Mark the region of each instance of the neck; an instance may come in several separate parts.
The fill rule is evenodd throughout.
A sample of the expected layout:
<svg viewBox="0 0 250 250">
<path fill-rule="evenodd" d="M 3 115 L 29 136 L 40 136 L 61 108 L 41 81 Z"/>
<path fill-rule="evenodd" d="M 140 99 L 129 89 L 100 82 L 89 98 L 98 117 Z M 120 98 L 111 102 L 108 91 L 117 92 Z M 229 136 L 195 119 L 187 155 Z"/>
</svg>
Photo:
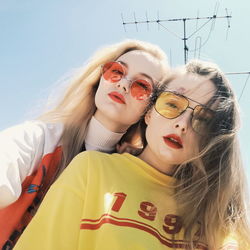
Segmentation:
<svg viewBox="0 0 250 250">
<path fill-rule="evenodd" d="M 146 147 L 143 151 L 138 157 L 147 163 L 154 168 L 163 173 L 169 176 L 173 176 L 174 173 L 176 168 L 175 167 L 173 164 L 170 164 L 166 162 L 162 161 L 160 157 L 153 156 L 151 151 L 147 145 Z"/>
<path fill-rule="evenodd" d="M 122 124 L 117 121 L 113 121 L 107 117 L 102 114 L 102 113 L 97 110 L 96 111 L 94 115 L 94 118 L 100 122 L 104 127 L 110 131 L 117 133 L 125 133 L 129 126 L 127 125 Z"/>
<path fill-rule="evenodd" d="M 125 133 L 116 133 L 111 131 L 106 128 L 93 116 L 90 121 L 87 128 L 86 133 L 85 142 L 85 146 L 86 150 L 95 150 L 108 153 L 114 152 L 115 150 L 116 145 L 119 141 L 123 135 Z"/>
</svg>

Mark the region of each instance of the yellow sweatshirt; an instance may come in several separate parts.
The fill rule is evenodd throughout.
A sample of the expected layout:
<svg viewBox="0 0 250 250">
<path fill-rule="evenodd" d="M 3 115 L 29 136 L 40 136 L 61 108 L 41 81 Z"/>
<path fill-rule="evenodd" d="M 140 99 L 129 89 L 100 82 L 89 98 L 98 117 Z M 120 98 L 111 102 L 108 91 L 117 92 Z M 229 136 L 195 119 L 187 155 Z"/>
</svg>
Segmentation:
<svg viewBox="0 0 250 250">
<path fill-rule="evenodd" d="M 176 211 L 176 205 L 173 195 L 173 186 L 175 179 L 161 173 L 138 158 L 128 154 L 108 154 L 90 151 L 80 154 L 73 160 L 60 177 L 52 186 L 46 196 L 36 215 L 16 244 L 15 250 L 116 250 L 130 249 L 135 250 L 155 249 L 186 249 L 187 243 L 183 238 L 183 229 L 180 218 Z M 207 249 L 206 244 L 198 242 L 195 249 Z"/>
</svg>

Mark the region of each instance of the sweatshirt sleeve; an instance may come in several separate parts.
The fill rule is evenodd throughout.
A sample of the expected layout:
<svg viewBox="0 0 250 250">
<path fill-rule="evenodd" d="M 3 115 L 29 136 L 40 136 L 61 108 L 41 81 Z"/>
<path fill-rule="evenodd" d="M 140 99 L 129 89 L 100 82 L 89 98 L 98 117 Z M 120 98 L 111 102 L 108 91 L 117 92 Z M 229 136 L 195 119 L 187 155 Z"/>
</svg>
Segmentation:
<svg viewBox="0 0 250 250">
<path fill-rule="evenodd" d="M 220 241 L 219 245 L 218 243 L 219 248 L 217 249 L 222 250 L 237 250 L 244 249 L 239 246 L 243 244 L 240 241 L 239 237 L 237 237 L 237 235 L 233 233 L 230 233 L 226 236 L 221 236 Z M 250 249 L 248 248 L 243 248 L 246 249 Z"/>
<path fill-rule="evenodd" d="M 17 250 L 34 250 L 32 249 L 41 250 L 53 250 L 58 249 L 63 250 L 74 249 L 78 249 L 78 243 L 81 219 L 84 202 L 84 197 L 87 180 L 88 158 L 87 151 L 75 157 L 56 182 L 52 185 L 34 218 L 28 226 L 18 241 L 14 249 Z"/>
<path fill-rule="evenodd" d="M 27 176 L 33 173 L 38 164 L 43 156 L 46 143 L 46 138 L 51 136 L 48 134 L 53 134 L 53 131 L 50 131 L 49 126 L 43 122 L 39 121 L 31 121 L 12 127 L 0 132 L 0 208 L 5 207 L 16 201 L 19 197 L 21 193 L 22 189 L 22 183 Z"/>
</svg>

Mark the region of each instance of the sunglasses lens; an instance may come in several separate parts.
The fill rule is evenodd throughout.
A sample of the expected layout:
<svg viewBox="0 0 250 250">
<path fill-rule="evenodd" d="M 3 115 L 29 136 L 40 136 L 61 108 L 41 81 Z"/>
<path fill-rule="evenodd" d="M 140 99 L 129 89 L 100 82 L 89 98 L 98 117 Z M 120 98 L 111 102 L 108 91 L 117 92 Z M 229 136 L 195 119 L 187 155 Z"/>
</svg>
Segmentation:
<svg viewBox="0 0 250 250">
<path fill-rule="evenodd" d="M 103 70 L 102 72 L 104 79 L 112 83 L 115 83 L 121 80 L 122 76 L 123 77 L 125 73 L 123 66 L 120 63 L 116 62 L 108 62 L 103 66 Z"/>
<path fill-rule="evenodd" d="M 194 130 L 195 131 L 199 134 L 202 135 L 206 134 L 208 131 L 208 129 L 214 115 L 214 114 L 212 111 L 201 106 L 196 106 L 193 113 L 192 122 L 192 126 Z"/>
<path fill-rule="evenodd" d="M 155 108 L 157 112 L 166 118 L 171 119 L 178 117 L 188 106 L 188 100 L 185 98 L 181 96 L 179 96 L 171 92 L 163 92 L 157 99 L 156 101 Z"/>
<path fill-rule="evenodd" d="M 131 90 L 131 94 L 135 99 L 140 100 L 144 100 L 148 98 L 151 95 L 152 91 L 152 84 L 145 80 L 140 79 L 132 82 L 130 92 Z"/>
<path fill-rule="evenodd" d="M 102 72 L 103 78 L 107 81 L 114 83 L 119 82 L 126 74 L 126 69 L 120 63 L 116 62 L 109 62 L 104 65 L 103 64 Z M 135 99 L 140 100 L 144 100 L 150 96 L 152 92 L 152 87 L 151 83 L 147 81 L 142 79 L 138 79 L 138 80 L 133 81 L 130 87 L 131 94 Z"/>
</svg>

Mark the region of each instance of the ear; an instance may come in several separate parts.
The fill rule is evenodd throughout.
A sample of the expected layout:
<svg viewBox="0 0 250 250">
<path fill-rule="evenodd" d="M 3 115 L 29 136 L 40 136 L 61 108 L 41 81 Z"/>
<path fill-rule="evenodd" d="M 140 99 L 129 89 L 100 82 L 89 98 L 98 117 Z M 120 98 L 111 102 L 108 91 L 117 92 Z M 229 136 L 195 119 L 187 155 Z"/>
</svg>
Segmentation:
<svg viewBox="0 0 250 250">
<path fill-rule="evenodd" d="M 151 118 L 151 115 L 152 109 L 148 111 L 147 110 L 146 116 L 145 114 L 144 120 L 147 126 Z"/>
</svg>

